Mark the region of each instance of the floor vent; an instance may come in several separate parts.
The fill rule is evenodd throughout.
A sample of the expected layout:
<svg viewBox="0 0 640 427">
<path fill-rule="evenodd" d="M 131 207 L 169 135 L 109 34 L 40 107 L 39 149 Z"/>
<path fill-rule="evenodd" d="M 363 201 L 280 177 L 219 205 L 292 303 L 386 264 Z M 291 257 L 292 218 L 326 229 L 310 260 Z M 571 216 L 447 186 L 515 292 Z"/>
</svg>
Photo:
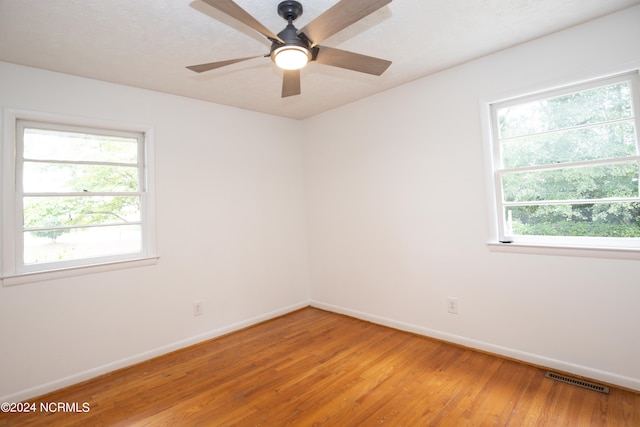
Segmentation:
<svg viewBox="0 0 640 427">
<path fill-rule="evenodd" d="M 579 379 L 563 375 L 550 372 L 546 372 L 545 378 L 549 378 L 566 383 L 578 386 L 585 388 L 605 394 L 609 394 L 609 387 L 598 384 L 593 383 Z"/>
</svg>

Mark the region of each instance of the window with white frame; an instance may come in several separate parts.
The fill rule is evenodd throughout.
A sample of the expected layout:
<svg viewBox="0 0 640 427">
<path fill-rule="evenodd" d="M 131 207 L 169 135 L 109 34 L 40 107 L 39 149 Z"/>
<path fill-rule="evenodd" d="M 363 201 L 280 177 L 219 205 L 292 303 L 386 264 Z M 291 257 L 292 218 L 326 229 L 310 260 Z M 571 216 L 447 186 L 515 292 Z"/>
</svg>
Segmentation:
<svg viewBox="0 0 640 427">
<path fill-rule="evenodd" d="M 580 247 L 640 248 L 640 154 L 638 133 L 640 129 L 640 96 L 638 71 L 627 74 L 497 103 L 491 105 L 492 141 L 498 236 L 500 242 L 562 245 Z"/>
<path fill-rule="evenodd" d="M 3 268 L 5 277 L 41 272 L 46 272 L 143 259 L 153 257 L 153 213 L 149 188 L 148 135 L 143 131 L 121 130 L 20 118 L 18 114 L 14 116 L 15 136 L 12 141 L 4 141 L 13 147 L 5 147 L 5 164 L 11 171 L 11 177 L 5 172 L 5 186 L 3 229 Z"/>
</svg>

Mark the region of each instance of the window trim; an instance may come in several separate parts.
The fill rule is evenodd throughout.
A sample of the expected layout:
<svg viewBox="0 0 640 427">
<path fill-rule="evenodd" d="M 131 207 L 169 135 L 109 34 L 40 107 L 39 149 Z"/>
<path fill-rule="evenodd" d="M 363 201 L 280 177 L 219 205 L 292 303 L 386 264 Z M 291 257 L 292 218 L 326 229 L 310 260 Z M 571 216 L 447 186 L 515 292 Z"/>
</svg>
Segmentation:
<svg viewBox="0 0 640 427">
<path fill-rule="evenodd" d="M 633 87 L 632 96 L 636 126 L 636 136 L 640 145 L 640 64 L 634 64 L 630 67 L 618 72 L 588 78 L 568 80 L 564 79 L 561 83 L 557 82 L 518 91 L 514 90 L 499 97 L 480 99 L 483 138 L 485 149 L 486 187 L 488 191 L 489 231 L 489 240 L 485 243 L 491 252 L 518 253 L 586 257 L 640 260 L 640 248 L 637 243 L 615 245 L 611 238 L 580 237 L 530 236 L 515 242 L 504 237 L 503 219 L 500 211 L 502 204 L 498 199 L 502 193 L 497 166 L 500 162 L 500 149 L 493 114 L 494 105 L 498 104 L 502 107 L 556 96 L 574 91 L 583 91 L 613 82 L 631 79 Z"/>
<path fill-rule="evenodd" d="M 0 211 L 2 215 L 2 239 L 0 243 L 0 279 L 3 286 L 7 286 L 119 269 L 155 264 L 159 258 L 156 247 L 155 224 L 154 151 L 154 130 L 151 126 L 81 117 L 76 117 L 8 108 L 4 108 L 4 127 L 2 149 L 0 156 L 3 167 L 2 184 L 2 197 L 0 203 Z M 18 121 L 31 121 L 63 126 L 94 129 L 113 130 L 117 135 L 118 131 L 141 133 L 143 139 L 138 151 L 143 153 L 139 174 L 144 180 L 144 207 L 141 212 L 141 228 L 143 243 L 143 249 L 129 257 L 116 257 L 106 256 L 98 258 L 89 258 L 86 263 L 71 265 L 67 263 L 48 263 L 46 268 L 30 268 L 18 263 L 20 246 L 16 233 L 22 232 L 19 209 L 21 205 L 15 198 L 22 195 L 14 190 L 17 183 L 16 173 L 17 127 Z"/>
</svg>

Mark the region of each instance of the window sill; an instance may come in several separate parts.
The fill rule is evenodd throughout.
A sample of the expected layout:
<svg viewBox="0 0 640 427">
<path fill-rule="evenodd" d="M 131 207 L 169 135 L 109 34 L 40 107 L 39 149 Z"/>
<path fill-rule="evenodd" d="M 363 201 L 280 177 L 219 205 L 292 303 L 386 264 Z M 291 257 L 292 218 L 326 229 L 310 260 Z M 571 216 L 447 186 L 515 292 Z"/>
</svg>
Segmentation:
<svg viewBox="0 0 640 427">
<path fill-rule="evenodd" d="M 88 274 L 92 274 L 122 269 L 156 265 L 159 257 L 151 257 L 129 260 L 112 262 L 54 270 L 23 273 L 3 276 L 1 280 L 4 287 L 49 280 L 65 278 Z"/>
<path fill-rule="evenodd" d="M 514 243 L 488 242 L 487 245 L 491 252 L 514 253 L 541 255 L 564 256 L 617 259 L 634 260 L 640 260 L 640 248 L 616 248 L 608 247 L 586 246 L 554 245 L 550 244 Z"/>
</svg>

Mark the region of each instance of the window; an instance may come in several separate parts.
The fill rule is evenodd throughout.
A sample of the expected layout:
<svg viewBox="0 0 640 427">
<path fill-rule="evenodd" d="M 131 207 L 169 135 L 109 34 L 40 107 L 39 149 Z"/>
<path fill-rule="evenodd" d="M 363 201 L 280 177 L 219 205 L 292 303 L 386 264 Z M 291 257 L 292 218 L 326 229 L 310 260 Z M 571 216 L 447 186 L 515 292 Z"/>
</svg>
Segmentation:
<svg viewBox="0 0 640 427">
<path fill-rule="evenodd" d="M 5 148 L 5 164 L 11 171 L 11 177 L 5 172 L 5 195 L 3 253 L 3 276 L 9 277 L 98 265 L 149 258 L 153 257 L 153 220 L 150 187 L 149 136 L 145 131 L 123 130 L 36 120 L 16 114 L 7 121 L 13 124 L 15 135 Z"/>
<path fill-rule="evenodd" d="M 640 248 L 640 152 L 638 143 L 640 96 L 638 86 L 638 72 L 623 75 L 543 93 L 497 103 L 491 105 L 493 168 L 495 185 L 498 238 L 501 242 L 510 243 L 561 245 L 572 247 Z"/>
</svg>

